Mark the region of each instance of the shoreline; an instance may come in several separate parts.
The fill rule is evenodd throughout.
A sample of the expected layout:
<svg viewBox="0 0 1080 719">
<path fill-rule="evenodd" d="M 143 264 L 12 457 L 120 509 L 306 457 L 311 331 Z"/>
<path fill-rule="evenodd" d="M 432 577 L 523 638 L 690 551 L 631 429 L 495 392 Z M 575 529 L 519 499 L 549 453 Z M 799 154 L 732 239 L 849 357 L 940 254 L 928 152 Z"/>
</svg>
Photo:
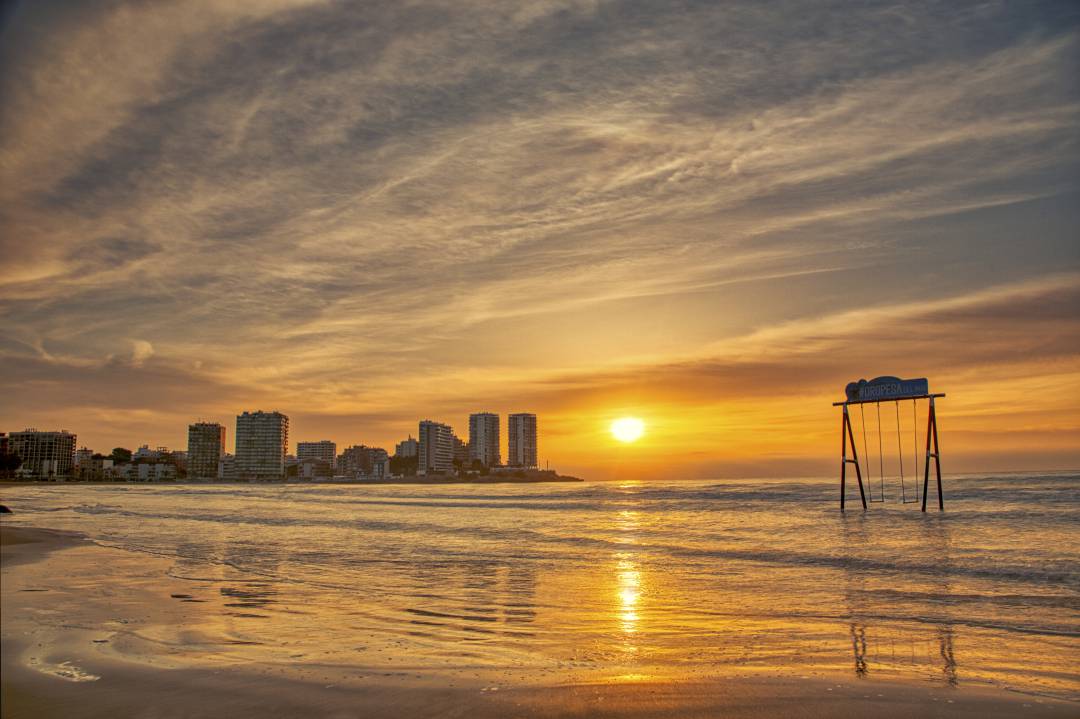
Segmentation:
<svg viewBox="0 0 1080 719">
<path fill-rule="evenodd" d="M 1068 700 L 972 683 L 961 688 L 887 676 L 856 678 L 848 674 L 790 671 L 785 672 L 730 668 L 708 677 L 660 679 L 654 676 L 628 675 L 554 682 L 492 685 L 492 678 L 446 681 L 439 673 L 416 673 L 397 666 L 329 667 L 314 663 L 161 663 L 156 655 L 123 653 L 119 636 L 105 644 L 106 622 L 37 625 L 33 615 L 11 611 L 10 605 L 3 611 L 1 697 L 4 717 L 110 717 L 136 714 L 178 716 L 227 716 L 231 719 L 260 716 L 354 716 L 569 717 L 605 716 L 641 719 L 714 716 L 760 718 L 775 716 L 818 718 L 860 714 L 886 718 L 935 716 L 962 717 L 1065 716 L 1076 712 L 1079 704 Z M 79 533 L 10 525 L 0 525 L 0 558 L 5 606 L 16 596 L 28 607 L 40 607 L 49 594 L 15 595 L 24 591 L 59 591 L 65 550 L 76 550 L 81 562 L 96 558 L 104 568 L 120 549 L 98 546 Z M 111 591 L 128 594 L 127 599 L 151 615 L 156 610 L 148 598 L 115 582 Z"/>
<path fill-rule="evenodd" d="M 325 479 L 315 480 L 299 480 L 293 479 L 271 480 L 194 480 L 190 479 L 146 482 L 134 481 L 30 480 L 0 480 L 0 486 L 67 485 L 91 486 L 144 485 L 164 486 L 175 485 L 222 486 L 251 485 L 347 485 L 352 486 L 387 485 L 513 484 L 570 483 L 582 483 L 588 481 L 581 478 L 561 475 L 555 478 L 510 477 L 502 478 L 483 477 L 466 479 L 453 477 L 437 478 L 404 477 L 395 479 L 375 480 Z"/>
</svg>

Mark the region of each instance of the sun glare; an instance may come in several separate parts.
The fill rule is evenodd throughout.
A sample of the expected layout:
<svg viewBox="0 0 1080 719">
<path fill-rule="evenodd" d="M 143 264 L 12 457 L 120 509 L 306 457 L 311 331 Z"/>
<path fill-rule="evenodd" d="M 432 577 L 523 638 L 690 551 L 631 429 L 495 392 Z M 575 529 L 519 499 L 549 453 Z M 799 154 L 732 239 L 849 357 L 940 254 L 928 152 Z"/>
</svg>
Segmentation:
<svg viewBox="0 0 1080 719">
<path fill-rule="evenodd" d="M 615 439 L 621 442 L 627 443 L 631 443 L 639 439 L 644 433 L 645 425 L 641 419 L 634 417 L 623 417 L 613 421 L 611 425 L 611 432 Z"/>
</svg>

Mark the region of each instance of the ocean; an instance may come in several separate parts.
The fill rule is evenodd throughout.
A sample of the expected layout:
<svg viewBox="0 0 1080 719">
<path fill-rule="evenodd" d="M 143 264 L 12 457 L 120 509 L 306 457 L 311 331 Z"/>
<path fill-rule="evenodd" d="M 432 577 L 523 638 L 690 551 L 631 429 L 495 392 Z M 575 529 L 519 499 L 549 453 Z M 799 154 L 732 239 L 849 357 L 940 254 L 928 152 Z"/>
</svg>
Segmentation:
<svg viewBox="0 0 1080 719">
<path fill-rule="evenodd" d="M 899 488 L 885 487 L 890 502 L 862 511 L 854 492 L 844 515 L 838 511 L 838 480 L 765 480 L 503 485 L 156 484 L 4 486 L 0 498 L 16 512 L 4 524 L 79 531 L 111 552 L 112 560 L 74 570 L 64 586 L 49 586 L 39 601 L 76 623 L 83 604 L 113 602 L 117 650 L 160 655 L 175 663 L 239 663 L 270 668 L 299 664 L 390 676 L 482 679 L 499 686 L 589 678 L 704 678 L 733 670 L 797 676 L 846 674 L 867 679 L 896 677 L 947 686 L 987 683 L 1025 692 L 1077 699 L 1080 689 L 1080 474 L 1058 473 L 945 476 L 945 511 L 896 502 Z M 124 599 L 128 592 L 149 593 L 169 621 L 142 614 Z"/>
</svg>

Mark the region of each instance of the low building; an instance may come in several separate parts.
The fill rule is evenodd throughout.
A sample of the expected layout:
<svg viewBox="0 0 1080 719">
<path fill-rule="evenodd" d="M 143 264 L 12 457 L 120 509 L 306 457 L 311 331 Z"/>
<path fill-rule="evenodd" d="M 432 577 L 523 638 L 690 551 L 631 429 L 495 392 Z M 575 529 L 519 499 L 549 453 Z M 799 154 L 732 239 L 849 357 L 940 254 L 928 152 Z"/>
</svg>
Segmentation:
<svg viewBox="0 0 1080 719">
<path fill-rule="evenodd" d="M 92 459 L 94 452 L 88 448 L 82 447 L 75 451 L 73 462 L 73 469 L 75 474 L 78 474 L 81 466 Z"/>
<path fill-rule="evenodd" d="M 172 462 L 144 462 L 125 464 L 121 469 L 121 479 L 132 482 L 153 482 L 176 481 L 178 477 L 177 468 Z"/>
<path fill-rule="evenodd" d="M 330 479 L 333 475 L 333 467 L 331 463 L 323 459 L 314 457 L 306 457 L 298 461 L 297 468 L 297 477 L 301 480 L 310 481 L 324 479 Z"/>
<path fill-rule="evenodd" d="M 226 453 L 220 460 L 217 474 L 217 478 L 223 481 L 236 481 L 238 478 L 238 474 L 234 455 Z"/>
<path fill-rule="evenodd" d="M 361 445 L 347 447 L 338 457 L 337 468 L 337 475 L 354 478 L 364 476 L 372 476 L 375 472 L 375 462 L 384 459 L 388 459 L 388 455 L 385 449 Z"/>
<path fill-rule="evenodd" d="M 150 461 L 160 459 L 162 456 L 170 454 L 168 447 L 164 446 L 159 446 L 155 448 L 151 449 L 148 444 L 144 444 L 135 451 L 132 456 L 132 461 Z"/>
<path fill-rule="evenodd" d="M 97 454 L 80 461 L 77 472 L 78 478 L 82 481 L 110 481 L 115 479 L 114 461 L 110 458 Z"/>
<path fill-rule="evenodd" d="M 333 468 L 336 463 L 336 443 L 329 440 L 323 440 L 312 442 L 298 442 L 296 457 L 299 463 L 306 459 L 318 459 L 326 461 Z"/>
<path fill-rule="evenodd" d="M 390 459 L 388 453 L 383 450 L 379 450 L 380 454 L 375 456 L 372 463 L 372 470 L 369 476 L 373 479 L 379 480 L 388 478 L 390 475 Z"/>
</svg>

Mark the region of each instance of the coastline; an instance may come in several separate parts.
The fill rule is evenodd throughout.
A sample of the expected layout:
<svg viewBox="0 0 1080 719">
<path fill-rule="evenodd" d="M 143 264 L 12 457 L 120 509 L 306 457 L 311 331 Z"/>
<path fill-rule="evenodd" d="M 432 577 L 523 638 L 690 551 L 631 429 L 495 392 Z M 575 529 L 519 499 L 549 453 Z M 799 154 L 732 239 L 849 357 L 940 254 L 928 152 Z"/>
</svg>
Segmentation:
<svg viewBox="0 0 1080 719">
<path fill-rule="evenodd" d="M 341 485 L 356 486 L 379 485 L 409 485 L 530 484 L 553 483 L 582 483 L 588 480 L 570 476 L 558 475 L 554 477 L 492 477 L 462 478 L 445 476 L 427 477 L 403 477 L 381 480 L 324 479 L 312 480 L 283 479 L 279 480 L 219 480 L 207 481 L 187 479 L 178 480 L 141 482 L 137 481 L 28 480 L 23 481 L 11 480 L 0 480 L 0 486 L 25 486 L 67 484 L 97 486 L 140 485 L 168 486 L 173 485 L 229 486 L 257 484 L 262 485 Z"/>
<path fill-rule="evenodd" d="M 536 684 L 491 686 L 489 678 L 446 682 L 438 674 L 405 672 L 389 666 L 339 667 L 311 663 L 179 661 L 168 645 L 133 640 L 142 630 L 171 620 L 154 597 L 173 588 L 164 572 L 154 595 L 136 586 L 125 586 L 115 559 L 128 551 L 94 544 L 78 533 L 4 524 L 0 529 L 0 569 L 3 573 L 2 680 L 3 717 L 210 716 L 344 716 L 578 717 L 595 716 L 651 718 L 723 716 L 728 717 L 829 717 L 859 714 L 878 717 L 955 717 L 1065 716 L 1078 710 L 1074 702 L 977 685 L 960 688 L 883 677 L 858 679 L 848 674 L 801 676 L 776 671 L 728 670 L 716 676 L 689 679 L 627 676 Z M 114 572 L 108 593 L 117 599 L 99 607 L 90 597 L 92 622 L 59 623 L 47 613 L 49 593 L 64 590 L 65 563 L 73 560 Z M 140 615 L 133 625 L 120 626 L 115 617 Z M 165 562 L 161 558 L 145 557 L 141 563 Z"/>
</svg>

